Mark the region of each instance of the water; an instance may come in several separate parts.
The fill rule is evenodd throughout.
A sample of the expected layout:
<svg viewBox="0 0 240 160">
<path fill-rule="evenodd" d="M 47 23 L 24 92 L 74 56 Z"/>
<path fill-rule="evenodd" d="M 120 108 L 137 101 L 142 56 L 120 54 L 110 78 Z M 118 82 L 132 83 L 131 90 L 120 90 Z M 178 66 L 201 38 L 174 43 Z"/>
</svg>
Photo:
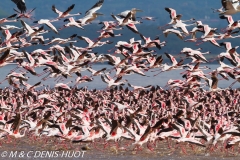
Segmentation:
<svg viewBox="0 0 240 160">
<path fill-rule="evenodd" d="M 148 76 L 143 76 L 136 74 L 134 74 L 123 76 L 123 79 L 127 79 L 129 83 L 133 85 L 140 86 L 155 85 L 153 86 L 159 85 L 160 87 L 164 87 L 169 79 L 180 79 L 184 80 L 182 77 L 181 72 L 185 71 L 185 69 L 181 69 L 177 70 L 173 70 L 165 72 L 163 72 L 157 76 L 154 77 L 153 75 L 159 73 L 157 72 L 153 72 L 149 71 L 144 73 Z M 108 85 L 102 81 L 101 76 L 93 76 L 94 80 L 91 82 L 87 82 L 76 85 L 80 88 L 83 87 L 88 87 L 88 89 L 105 89 Z M 45 85 L 50 85 L 52 88 L 57 82 L 56 78 L 51 78 L 44 81 L 42 79 L 46 74 L 40 77 L 31 75 L 32 74 L 28 73 L 26 75 L 30 79 L 26 82 L 33 86 L 36 83 L 40 81 Z M 1 70 L 1 78 L 0 80 L 3 80 L 7 75 L 10 71 L 16 67 L 16 65 L 7 65 L 9 66 L 2 67 Z M 218 86 L 221 88 L 226 88 L 230 86 L 234 80 L 231 78 L 229 78 L 229 81 L 225 80 L 219 80 L 219 82 Z M 65 83 L 72 81 L 74 82 L 70 83 L 69 82 L 69 86 L 74 86 L 77 76 L 74 74 L 71 75 L 74 77 L 68 77 L 67 79 L 63 78 L 60 82 Z M 114 67 L 107 64 L 95 64 L 91 67 L 95 70 L 99 70 L 103 68 L 111 69 Z M 207 66 L 211 68 L 212 69 L 204 70 L 203 69 L 204 73 L 208 73 L 220 66 L 218 65 L 220 64 L 210 64 Z M 44 68 L 47 68 L 45 67 L 40 67 L 35 69 L 37 73 L 42 73 Z M 86 75 L 90 76 L 91 74 L 90 72 L 86 70 L 81 72 L 82 76 Z M 4 81 L 0 86 L 1 88 L 9 86 L 8 82 Z M 238 88 L 240 87 L 239 83 L 235 83 L 233 87 L 234 88 Z M 14 72 L 19 72 L 25 70 L 23 69 L 19 69 Z M 111 74 L 112 77 L 114 77 L 115 71 L 113 70 Z M 223 77 L 219 76 L 217 77 L 220 79 Z M 206 81 L 202 80 L 203 84 Z M 206 90 L 209 87 L 205 87 Z M 158 70 L 156 69 L 151 69 L 154 70 Z M 146 77 L 149 76 L 151 77 Z"/>
</svg>

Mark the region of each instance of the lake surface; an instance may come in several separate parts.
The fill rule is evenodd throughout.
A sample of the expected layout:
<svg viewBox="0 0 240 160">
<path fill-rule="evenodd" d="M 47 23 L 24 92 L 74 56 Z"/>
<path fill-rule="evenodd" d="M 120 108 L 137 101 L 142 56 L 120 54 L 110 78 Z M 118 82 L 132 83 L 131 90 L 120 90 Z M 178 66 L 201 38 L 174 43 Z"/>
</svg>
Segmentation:
<svg viewBox="0 0 240 160">
<path fill-rule="evenodd" d="M 19 139 L 14 139 L 9 143 L 5 143 L 1 146 L 0 151 L 0 160 L 3 152 L 7 152 L 7 156 L 6 159 L 31 159 L 40 160 L 44 159 L 63 160 L 65 159 L 70 160 L 77 160 L 81 159 L 88 160 L 94 160 L 98 159 L 100 160 L 104 159 L 115 160 L 160 160 L 179 160 L 183 159 L 196 160 L 235 160 L 239 159 L 239 151 L 238 147 L 233 151 L 234 155 L 225 151 L 221 151 L 221 147 L 220 147 L 210 154 L 206 154 L 205 151 L 206 148 L 195 146 L 193 150 L 186 142 L 184 145 L 187 154 L 183 154 L 180 147 L 175 149 L 174 148 L 177 144 L 172 142 L 172 148 L 168 148 L 166 140 L 157 143 L 157 145 L 152 152 L 144 144 L 144 148 L 140 151 L 136 151 L 133 147 L 128 148 L 128 150 L 117 149 L 114 145 L 114 141 L 109 147 L 103 148 L 104 144 L 100 142 L 96 142 L 96 144 L 90 143 L 91 144 L 81 143 L 74 143 L 71 149 L 69 142 L 66 142 L 66 149 L 58 143 L 57 145 L 57 137 L 42 137 L 34 141 L 33 142 L 32 137 L 26 137 Z M 88 146 L 89 150 L 84 150 L 84 154 L 83 157 L 71 157 L 66 155 L 62 156 L 62 152 L 82 152 L 82 147 L 85 147 Z M 49 158 L 46 153 L 42 157 L 35 153 L 44 153 L 41 151 L 52 152 L 50 151 L 59 152 L 57 157 L 52 156 Z M 17 152 L 16 157 L 12 158 L 9 158 L 11 151 Z M 22 151 L 26 155 L 22 158 L 18 158 L 18 156 Z M 28 155 L 33 158 L 27 158 L 27 154 L 30 150 L 32 152 Z"/>
</svg>

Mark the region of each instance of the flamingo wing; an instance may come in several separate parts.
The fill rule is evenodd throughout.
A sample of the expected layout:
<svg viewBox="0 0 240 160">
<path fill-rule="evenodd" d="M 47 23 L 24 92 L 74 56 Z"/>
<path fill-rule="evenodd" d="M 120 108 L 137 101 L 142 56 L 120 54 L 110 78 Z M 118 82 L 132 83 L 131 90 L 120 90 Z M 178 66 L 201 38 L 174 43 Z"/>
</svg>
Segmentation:
<svg viewBox="0 0 240 160">
<path fill-rule="evenodd" d="M 58 14 L 61 14 L 62 12 L 56 9 L 55 5 L 52 6 L 52 11 L 53 11 Z"/>
<path fill-rule="evenodd" d="M 4 62 L 5 62 L 5 61 L 9 55 L 10 54 L 10 50 L 8 48 L 8 50 L 4 52 L 4 53 L 0 58 L 0 64 Z"/>
<path fill-rule="evenodd" d="M 136 24 L 131 23 L 127 25 L 126 25 L 128 29 L 129 29 L 135 33 L 140 34 L 137 29 L 135 25 Z"/>
<path fill-rule="evenodd" d="M 17 5 L 17 8 L 22 12 L 20 13 L 25 13 L 27 9 L 26 6 L 25 1 L 23 0 L 10 0 L 13 2 Z"/>
<path fill-rule="evenodd" d="M 75 4 L 73 4 L 69 7 L 68 8 L 65 12 L 62 13 L 65 15 L 66 15 L 74 8 Z"/>
<path fill-rule="evenodd" d="M 100 0 L 88 10 L 85 12 L 85 15 L 88 15 L 93 13 L 100 9 L 102 7 L 104 0 Z"/>
<path fill-rule="evenodd" d="M 101 74 L 101 78 L 103 82 L 108 83 L 110 81 L 107 79 L 102 75 Z"/>
</svg>

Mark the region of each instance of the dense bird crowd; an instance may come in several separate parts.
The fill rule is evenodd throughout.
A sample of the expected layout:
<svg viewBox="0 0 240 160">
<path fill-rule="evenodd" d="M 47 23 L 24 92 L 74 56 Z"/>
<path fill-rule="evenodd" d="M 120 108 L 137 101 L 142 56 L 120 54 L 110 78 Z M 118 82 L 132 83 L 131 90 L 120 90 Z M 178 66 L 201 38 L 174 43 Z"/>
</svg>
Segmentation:
<svg viewBox="0 0 240 160">
<path fill-rule="evenodd" d="M 188 42 L 194 42 L 199 45 L 208 41 L 216 47 L 221 47 L 224 51 L 217 56 L 215 60 L 219 61 L 220 66 L 206 74 L 202 71 L 211 69 L 206 65 L 202 65 L 212 63 L 204 55 L 210 52 L 201 52 L 201 48 L 195 49 L 185 47 L 180 52 L 187 58 L 192 59 L 192 63 L 185 63 L 183 59 L 177 61 L 177 57 L 169 53 L 164 54 L 173 64 L 163 63 L 163 57 L 150 48 L 160 49 L 170 42 L 160 42 L 159 36 L 152 40 L 150 37 L 146 37 L 135 27 L 143 22 L 137 20 L 155 20 L 151 16 L 139 17 L 135 15 L 142 10 L 134 8 L 124 11 L 117 15 L 111 14 L 114 21 L 103 21 L 99 37 L 94 40 L 75 34 L 68 37 L 58 37 L 53 39 L 45 38 L 44 33 L 53 32 L 57 35 L 66 27 L 72 27 L 83 30 L 102 14 L 97 12 L 102 6 L 105 0 L 100 0 L 89 9 L 81 19 L 75 20 L 74 16 L 82 15 L 81 13 L 71 14 L 75 4 L 70 6 L 64 11 L 59 11 L 54 4 L 51 9 L 59 15 L 54 19 L 42 19 L 34 21 L 38 25 L 32 26 L 24 21 L 25 17 L 30 20 L 32 11 L 27 12 L 25 6 L 15 14 L 0 20 L 1 23 L 10 22 L 15 22 L 20 19 L 22 29 L 12 25 L 1 25 L 1 29 L 5 38 L 2 42 L 0 50 L 1 54 L 0 67 L 17 62 L 17 66 L 6 77 L 10 86 L 0 90 L 0 128 L 0 136 L 3 140 L 7 136 L 18 138 L 26 136 L 40 137 L 45 136 L 55 136 L 63 141 L 68 140 L 72 142 L 94 142 L 98 139 L 106 139 L 106 146 L 109 140 L 113 140 L 117 142 L 122 139 L 131 140 L 131 144 L 139 147 L 148 144 L 148 149 L 153 150 L 157 140 L 172 139 L 178 143 L 183 142 L 209 148 L 213 150 L 217 143 L 224 142 L 224 149 L 231 148 L 240 141 L 240 123 L 239 115 L 240 93 L 239 88 L 234 89 L 230 88 L 237 82 L 240 82 L 240 58 L 236 50 L 239 46 L 233 47 L 230 42 L 216 42 L 219 40 L 238 37 L 232 35 L 238 33 L 239 25 L 238 21 L 233 21 L 231 14 L 238 13 L 239 1 L 233 0 L 221 0 L 223 8 L 213 10 L 220 13 L 220 19 L 228 19 L 228 26 L 220 33 L 216 32 L 217 28 L 213 28 L 193 18 L 186 21 L 182 20 L 182 15 L 178 14 L 173 8 L 164 8 L 170 15 L 170 23 L 160 28 L 166 37 L 172 33 L 176 34 L 179 38 Z M 131 74 L 138 74 L 145 77 L 151 72 L 157 72 L 154 77 L 164 72 L 170 72 L 176 69 L 186 69 L 182 74 L 182 79 L 169 80 L 164 88 L 157 86 L 135 86 L 122 77 Z M 106 38 L 113 38 L 122 34 L 115 34 L 114 30 L 120 30 L 125 26 L 142 39 L 140 40 L 118 41 L 112 53 L 98 55 L 91 51 L 96 47 L 100 47 L 113 43 L 108 40 L 102 41 Z M 81 83 L 93 81 L 95 76 L 100 76 L 103 82 L 107 83 L 107 88 L 103 90 L 80 88 L 76 86 Z M 229 88 L 223 89 L 218 86 L 218 74 L 226 80 L 230 78 L 235 80 Z M 33 76 L 43 77 L 40 81 L 33 85 L 28 84 L 27 71 Z M 97 70 L 92 70 L 92 65 L 105 62 L 112 66 L 110 69 L 104 68 Z M 45 81 L 49 78 L 57 78 L 54 88 L 47 86 L 42 86 L 41 81 Z M 61 79 L 71 78 L 73 74 L 77 75 L 74 86 L 70 86 L 66 83 L 61 83 Z M 33 44 L 40 47 L 30 53 L 24 50 L 20 51 L 22 47 L 32 46 Z M 67 22 L 62 28 L 58 29 L 54 26 L 54 21 L 62 21 Z M 79 40 L 87 41 L 88 46 L 82 47 L 73 45 Z M 42 73 L 36 73 L 35 67 L 45 67 Z M 88 70 L 92 76 L 82 76 L 82 70 Z M 231 65 L 224 64 L 223 59 L 228 59 Z M 48 50 L 41 49 L 41 45 L 49 46 Z M 18 68 L 23 68 L 27 72 L 17 72 Z M 186 28 L 192 25 L 196 26 L 190 31 Z M 198 39 L 197 32 L 201 32 L 202 36 Z M 129 87 L 122 88 L 125 83 Z M 44 29 L 45 24 L 50 30 Z M 41 85 L 42 89 L 35 89 Z M 190 39 L 184 38 L 191 35 Z M 186 25 L 187 21 L 192 23 Z M 206 84 L 209 89 L 205 89 Z"/>
</svg>

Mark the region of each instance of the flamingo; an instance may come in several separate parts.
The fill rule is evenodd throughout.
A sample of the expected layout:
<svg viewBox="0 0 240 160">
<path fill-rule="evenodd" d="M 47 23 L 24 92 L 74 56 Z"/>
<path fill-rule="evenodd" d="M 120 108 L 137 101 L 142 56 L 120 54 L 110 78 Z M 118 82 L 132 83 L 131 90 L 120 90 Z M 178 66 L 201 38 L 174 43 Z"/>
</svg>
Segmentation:
<svg viewBox="0 0 240 160">
<path fill-rule="evenodd" d="M 9 17 L 0 19 L 0 24 L 2 24 L 6 22 L 17 22 L 16 18 L 15 20 L 9 20 L 7 19 L 13 18 L 18 14 L 14 14 L 10 16 Z"/>
<path fill-rule="evenodd" d="M 18 12 L 18 16 L 17 19 L 21 18 L 25 18 L 33 20 L 31 17 L 32 17 L 31 13 L 37 8 L 35 8 L 31 10 L 26 13 L 22 13 L 15 9 L 13 9 L 17 14 Z"/>
<path fill-rule="evenodd" d="M 26 86 L 27 90 L 34 90 L 36 88 L 41 86 L 40 83 L 41 85 L 41 81 L 36 83 L 37 84 L 31 85 L 23 81 L 21 81 L 21 84 L 25 86 Z"/>
<path fill-rule="evenodd" d="M 0 58 L 0 67 L 2 67 L 8 64 L 8 62 L 6 62 L 6 60 L 8 57 L 10 53 L 10 50 L 5 51 L 4 53 Z"/>
<path fill-rule="evenodd" d="M 73 4 L 69 7 L 68 8 L 66 11 L 62 12 L 56 9 L 55 5 L 52 6 L 52 10 L 59 15 L 58 16 L 56 19 L 65 18 L 69 16 L 81 15 L 81 13 L 80 12 L 75 14 L 69 14 L 70 11 L 74 8 L 75 4 Z"/>
<path fill-rule="evenodd" d="M 179 20 L 176 20 L 176 24 L 172 25 L 172 27 L 176 29 L 176 28 L 180 28 L 183 32 L 184 34 L 188 35 L 189 33 L 186 27 L 186 26 L 190 26 L 195 24 L 186 24 Z"/>
<path fill-rule="evenodd" d="M 27 9 L 26 7 L 25 0 L 10 0 L 13 2 L 17 5 L 17 8 L 22 12 L 20 13 L 25 13 Z"/>
<path fill-rule="evenodd" d="M 98 38 L 98 40 L 100 40 L 104 38 L 114 37 L 121 36 L 122 36 L 121 32 L 120 34 L 115 34 L 114 35 L 113 30 L 109 30 L 107 31 L 103 31 L 99 34 L 101 34 Z"/>
<path fill-rule="evenodd" d="M 218 88 L 218 83 L 217 72 L 215 71 L 216 72 L 212 72 L 211 79 L 209 79 L 205 78 L 205 79 L 207 82 L 210 89 L 210 90 L 215 91 L 219 90 L 221 88 Z"/>
<path fill-rule="evenodd" d="M 222 19 L 226 19 L 228 23 L 228 25 L 226 29 L 226 33 L 227 32 L 231 30 L 233 30 L 239 27 L 238 22 L 233 20 L 232 16 L 230 15 L 221 15 L 220 18 Z"/>
<path fill-rule="evenodd" d="M 84 40 L 87 44 L 88 42 L 88 47 L 86 48 L 91 48 L 98 47 L 102 46 L 106 44 L 111 44 L 112 42 L 108 40 L 103 42 L 99 41 L 101 40 L 99 39 L 95 42 L 94 42 L 87 37 L 81 36 L 77 36 L 80 40 Z"/>
<path fill-rule="evenodd" d="M 235 81 L 229 86 L 230 88 L 237 82 L 239 82 L 240 84 L 240 74 L 236 75 L 234 75 L 234 77 Z"/>
<path fill-rule="evenodd" d="M 183 22 L 190 21 L 192 21 L 196 19 L 192 18 L 189 20 L 182 21 L 181 19 L 182 15 L 176 13 L 176 10 L 172 8 L 165 7 L 165 9 L 170 15 L 170 17 L 171 21 L 169 23 L 162 27 L 158 27 L 160 28 L 167 27 L 165 26 L 171 25 L 175 25 L 176 23 L 183 24 Z"/>
<path fill-rule="evenodd" d="M 165 36 L 166 37 L 167 37 L 169 33 L 173 33 L 177 35 L 182 41 L 183 39 L 183 35 L 182 34 L 183 32 L 178 31 L 180 30 L 172 29 L 167 29 L 163 31 L 163 33 Z"/>
<path fill-rule="evenodd" d="M 75 26 L 76 27 L 84 30 L 84 28 L 79 24 L 75 21 L 73 17 L 71 17 L 69 18 L 64 20 L 64 22 L 68 21 L 70 22 L 66 24 L 62 27 L 66 28 L 65 27 Z M 61 29 L 60 28 L 60 30 L 61 30 Z"/>
<path fill-rule="evenodd" d="M 165 41 L 161 43 L 160 42 L 159 37 L 157 37 L 153 40 L 149 39 L 151 38 L 149 36 L 148 38 L 144 36 L 141 34 L 140 33 L 140 37 L 145 41 L 145 45 L 144 43 L 143 48 L 158 47 L 156 48 L 161 49 L 162 46 L 165 46 L 166 42 Z"/>
<path fill-rule="evenodd" d="M 71 35 L 69 38 L 64 39 L 60 38 L 55 38 L 50 41 L 50 42 L 43 44 L 45 45 L 49 45 L 53 43 L 63 44 L 73 42 L 78 42 L 76 41 L 70 41 L 78 35 L 76 34 Z"/>
<path fill-rule="evenodd" d="M 131 17 L 133 13 L 131 11 L 129 12 L 128 12 L 127 16 L 124 18 L 119 18 L 112 14 L 111 15 L 118 23 L 119 26 L 124 26 L 129 24 L 133 24 L 142 23 L 140 21 L 136 21 L 130 20 L 130 16 Z"/>
<path fill-rule="evenodd" d="M 131 12 L 131 14 L 130 18 L 134 21 L 136 21 L 136 12 L 142 12 L 142 10 L 135 8 L 130 9 L 132 10 L 127 10 L 122 12 L 119 14 L 116 15 L 119 16 L 122 18 L 123 18 L 127 17 L 129 12 Z"/>
<path fill-rule="evenodd" d="M 99 10 L 102 6 L 104 2 L 104 0 L 100 0 L 88 10 L 85 12 L 85 15 L 90 15 L 94 13 Z"/>
<path fill-rule="evenodd" d="M 88 76 L 82 76 L 78 75 L 78 77 L 77 77 L 75 82 L 76 82 L 74 86 L 74 87 L 78 84 L 85 82 L 89 82 L 93 81 L 93 78 Z M 78 73 L 77 72 L 77 74 L 78 74 Z"/>
<path fill-rule="evenodd" d="M 14 119 L 13 120 L 11 128 L 7 130 L 5 129 L 1 129 L 1 130 L 6 132 L 11 136 L 15 137 L 16 138 L 21 138 L 25 136 L 25 131 L 26 133 L 27 128 L 24 129 L 24 133 L 22 134 L 20 133 L 20 129 L 22 129 L 18 127 L 20 127 L 20 122 L 21 124 L 22 118 L 21 113 L 16 113 L 16 115 Z"/>
<path fill-rule="evenodd" d="M 128 86 L 133 88 L 135 90 L 133 91 L 144 90 L 149 89 L 153 86 L 152 85 L 144 86 L 146 87 L 140 86 L 135 86 L 129 83 L 128 82 Z"/>
<path fill-rule="evenodd" d="M 31 37 L 39 34 L 39 31 L 40 33 L 43 29 L 43 26 L 37 30 L 36 31 L 31 28 L 27 23 L 22 20 L 20 20 L 20 21 L 22 25 L 25 29 L 27 32 L 27 36 L 31 36 Z"/>
<path fill-rule="evenodd" d="M 178 66 L 179 68 L 182 64 L 183 66 L 183 60 L 182 60 L 178 62 L 176 61 L 175 57 L 170 54 L 169 54 L 165 52 L 165 55 L 171 60 L 172 64 L 171 66 L 167 65 L 168 64 L 163 64 L 162 69 L 162 71 L 154 75 L 155 76 L 156 76 L 161 73 L 165 71 L 169 71 L 173 69 L 178 69 Z"/>
<path fill-rule="evenodd" d="M 103 68 L 97 71 L 92 69 L 92 67 L 91 69 L 90 67 L 86 69 L 90 72 L 91 72 L 92 76 L 96 76 L 104 73 L 102 72 L 106 70 L 106 68 Z"/>
<path fill-rule="evenodd" d="M 103 31 L 110 30 L 120 30 L 124 28 L 120 27 L 122 28 L 117 28 L 117 26 L 118 24 L 113 21 L 103 21 L 98 24 L 102 24 L 105 25 L 101 28 Z"/>
<path fill-rule="evenodd" d="M 102 81 L 108 84 L 108 88 L 111 88 L 113 86 L 124 85 L 124 84 L 126 81 L 127 80 L 121 81 L 122 77 L 118 77 L 116 80 L 112 79 L 109 75 L 104 75 L 106 76 L 101 75 L 101 77 Z"/>
<path fill-rule="evenodd" d="M 69 82 L 65 84 L 63 83 L 59 83 L 55 84 L 55 88 L 61 88 L 62 89 L 71 90 L 71 88 L 66 84 L 72 83 L 72 81 Z"/>
<path fill-rule="evenodd" d="M 104 2 L 104 0 L 100 0 L 88 10 L 85 12 L 85 17 L 82 17 L 84 18 L 78 20 L 81 24 L 83 26 L 87 24 L 96 19 L 99 15 L 104 15 L 100 13 L 95 12 L 97 11 L 101 8 Z"/>
<path fill-rule="evenodd" d="M 6 30 L 19 29 L 23 29 L 13 25 L 2 25 L 4 26 L 0 26 L 0 30 Z"/>
<path fill-rule="evenodd" d="M 136 17 L 141 19 L 144 20 L 155 21 L 157 18 L 149 16 L 145 16 L 141 17 Z"/>
<path fill-rule="evenodd" d="M 51 22 L 54 22 L 48 19 L 41 19 L 37 21 L 35 21 L 32 23 L 45 24 L 52 30 L 57 34 L 59 34 L 57 29 L 53 26 Z"/>
<path fill-rule="evenodd" d="M 222 4 L 222 6 L 223 6 L 225 10 L 222 12 L 220 12 L 220 15 L 232 15 L 237 13 L 240 12 L 240 10 L 239 1 L 231 0 L 227 1 L 225 0 L 221 0 Z"/>
</svg>

